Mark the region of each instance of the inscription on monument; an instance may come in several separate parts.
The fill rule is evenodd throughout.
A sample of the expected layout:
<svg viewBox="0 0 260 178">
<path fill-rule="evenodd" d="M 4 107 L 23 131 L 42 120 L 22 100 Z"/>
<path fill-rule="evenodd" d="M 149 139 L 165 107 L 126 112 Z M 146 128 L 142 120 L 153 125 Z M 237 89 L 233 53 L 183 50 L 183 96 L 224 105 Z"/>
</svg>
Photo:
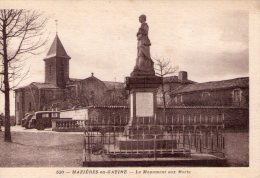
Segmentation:
<svg viewBox="0 0 260 178">
<path fill-rule="evenodd" d="M 154 112 L 154 108 L 153 93 L 151 92 L 137 92 L 136 95 L 136 116 L 139 117 L 152 117 Z"/>
</svg>

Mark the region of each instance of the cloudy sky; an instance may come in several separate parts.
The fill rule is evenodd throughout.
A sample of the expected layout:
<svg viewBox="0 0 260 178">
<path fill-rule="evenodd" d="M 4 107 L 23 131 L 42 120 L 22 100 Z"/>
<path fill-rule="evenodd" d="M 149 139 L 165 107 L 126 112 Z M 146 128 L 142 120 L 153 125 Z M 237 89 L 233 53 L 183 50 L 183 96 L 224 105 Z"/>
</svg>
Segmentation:
<svg viewBox="0 0 260 178">
<path fill-rule="evenodd" d="M 188 71 L 189 79 L 199 82 L 228 79 L 238 77 L 248 76 L 249 70 L 248 50 L 249 6 L 245 1 L 161 1 L 154 1 L 147 3 L 144 1 L 114 1 L 61 1 L 56 2 L 50 1 L 38 2 L 37 4 L 29 3 L 26 7 L 39 9 L 45 12 L 46 16 L 50 17 L 47 27 L 46 32 L 49 36 L 49 42 L 44 49 L 46 51 L 40 55 L 31 57 L 27 62 L 27 67 L 30 66 L 30 72 L 28 78 L 22 82 L 20 86 L 26 85 L 33 81 L 44 82 L 44 64 L 43 60 L 54 38 L 56 32 L 55 27 L 55 19 L 58 19 L 58 34 L 67 52 L 71 56 L 70 65 L 70 77 L 75 78 L 85 78 L 90 76 L 92 71 L 97 78 L 104 80 L 114 80 L 123 82 L 125 77 L 130 74 L 135 64 L 136 54 L 136 33 L 140 25 L 138 21 L 138 16 L 142 14 L 147 14 L 147 22 L 150 28 L 149 36 L 152 43 L 151 50 L 152 57 L 162 57 L 171 59 L 173 65 L 178 66 L 180 70 Z M 0 111 L 4 109 L 1 95 Z M 15 5 L 23 7 L 25 5 L 22 2 Z M 7 7 L 9 5 L 6 0 Z"/>
</svg>

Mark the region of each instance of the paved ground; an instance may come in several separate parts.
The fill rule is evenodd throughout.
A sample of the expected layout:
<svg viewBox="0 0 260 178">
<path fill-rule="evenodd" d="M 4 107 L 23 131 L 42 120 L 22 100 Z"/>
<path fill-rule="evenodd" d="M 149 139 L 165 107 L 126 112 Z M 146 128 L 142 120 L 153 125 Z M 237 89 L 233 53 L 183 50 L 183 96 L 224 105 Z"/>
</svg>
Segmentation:
<svg viewBox="0 0 260 178">
<path fill-rule="evenodd" d="M 43 131 L 38 131 L 35 129 L 25 129 L 19 126 L 15 126 L 11 128 L 13 143 L 7 143 L 3 142 L 3 132 L 0 132 L 0 167 L 70 167 L 80 167 L 82 164 L 83 138 L 83 132 L 52 132 L 50 128 Z M 226 154 L 228 161 L 231 166 L 246 166 L 249 164 L 248 159 L 248 143 L 249 143 L 248 139 L 249 134 L 246 132 L 236 132 L 228 131 L 225 135 L 226 150 Z"/>
<path fill-rule="evenodd" d="M 0 167 L 53 167 L 51 166 L 60 167 L 77 167 L 81 166 L 83 145 L 83 133 L 64 133 L 52 132 L 49 130 L 41 131 L 37 131 L 33 129 L 28 130 L 24 131 L 22 127 L 11 127 L 12 133 L 12 143 L 7 143 L 3 142 L 3 132 L 0 132 Z"/>
<path fill-rule="evenodd" d="M 226 131 L 225 136 L 225 153 L 227 157 L 228 162 L 230 166 L 248 166 L 249 164 L 249 133 L 245 131 L 236 132 L 232 131 Z"/>
</svg>

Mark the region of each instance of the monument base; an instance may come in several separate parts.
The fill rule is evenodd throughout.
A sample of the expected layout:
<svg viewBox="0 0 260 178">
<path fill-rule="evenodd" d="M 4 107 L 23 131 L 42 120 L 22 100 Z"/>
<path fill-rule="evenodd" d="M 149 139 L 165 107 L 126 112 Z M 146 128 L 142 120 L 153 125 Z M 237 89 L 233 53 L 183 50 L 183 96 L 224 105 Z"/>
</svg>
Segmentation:
<svg viewBox="0 0 260 178">
<path fill-rule="evenodd" d="M 130 93 L 132 89 L 157 89 L 162 83 L 162 78 L 154 75 L 149 75 L 141 76 L 137 75 L 132 77 L 127 77 L 125 78 L 126 90 L 130 90 Z"/>
<path fill-rule="evenodd" d="M 117 143 L 116 144 L 120 150 L 145 150 L 149 151 L 160 150 L 166 150 L 177 149 L 177 144 L 176 140 L 166 139 L 130 139 L 126 140 L 126 138 L 122 137 L 117 139 Z"/>
<path fill-rule="evenodd" d="M 146 76 L 144 77 L 155 76 L 155 71 L 153 70 L 149 71 L 145 71 L 135 70 L 131 73 L 131 77 L 141 77 L 139 76 L 143 77 Z"/>
</svg>

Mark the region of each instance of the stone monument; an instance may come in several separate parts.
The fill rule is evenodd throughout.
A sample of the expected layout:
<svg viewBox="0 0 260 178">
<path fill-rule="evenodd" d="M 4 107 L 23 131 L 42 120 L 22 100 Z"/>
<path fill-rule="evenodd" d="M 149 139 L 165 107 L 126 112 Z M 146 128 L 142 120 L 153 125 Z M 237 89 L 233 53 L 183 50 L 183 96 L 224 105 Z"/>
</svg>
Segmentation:
<svg viewBox="0 0 260 178">
<path fill-rule="evenodd" d="M 127 126 L 125 127 L 124 136 L 117 138 L 117 145 L 119 150 L 136 151 L 136 150 L 141 151 L 148 156 L 150 156 L 145 153 L 150 153 L 151 150 L 162 149 L 172 149 L 176 148 L 176 141 L 168 138 L 163 138 L 163 130 L 157 124 L 156 111 L 157 107 L 156 100 L 157 90 L 162 82 L 162 78 L 155 75 L 154 64 L 151 58 L 150 53 L 150 49 L 151 43 L 149 39 L 148 34 L 149 28 L 146 22 L 146 15 L 142 15 L 138 18 L 141 25 L 137 33 L 137 53 L 136 64 L 130 77 L 126 77 L 125 84 L 126 82 L 126 88 L 129 92 L 130 114 L 130 119 Z"/>
<path fill-rule="evenodd" d="M 148 24 L 146 22 L 146 17 L 145 15 L 141 15 L 139 18 L 139 22 L 141 23 L 141 27 L 139 29 L 137 33 L 137 53 L 136 64 L 132 73 L 131 74 L 132 77 L 139 76 L 155 76 L 154 65 L 150 55 L 150 49 L 151 43 L 148 36 L 149 28 Z"/>
<path fill-rule="evenodd" d="M 219 161 L 215 156 L 207 157 L 203 156 L 199 157 L 196 155 L 191 159 L 191 154 L 192 146 L 196 147 L 194 151 L 198 148 L 202 149 L 201 133 L 196 135 L 197 130 L 195 130 L 194 141 L 194 145 L 192 145 L 192 137 L 189 131 L 194 129 L 190 124 L 190 116 L 189 119 L 189 124 L 185 125 L 184 116 L 182 122 L 178 116 L 176 119 L 171 118 L 171 123 L 167 122 L 167 118 L 163 119 L 156 116 L 157 105 L 156 101 L 158 88 L 162 83 L 162 78 L 155 75 L 154 64 L 150 56 L 150 49 L 151 43 L 148 36 L 149 29 L 145 15 L 141 15 L 139 19 L 141 26 L 138 31 L 137 36 L 137 54 L 136 63 L 130 77 L 126 77 L 125 82 L 126 88 L 129 92 L 130 117 L 126 126 L 125 125 L 126 123 L 121 124 L 121 119 L 119 125 L 114 121 L 112 125 L 108 123 L 108 131 L 101 134 L 101 140 L 104 144 L 104 154 L 100 157 L 95 157 L 99 160 L 98 164 L 117 166 L 121 165 L 128 166 L 137 166 L 136 164 L 141 166 L 150 165 L 162 166 L 174 164 L 179 165 L 185 164 L 188 165 L 205 163 L 208 164 L 210 160 L 216 161 L 216 165 Z M 108 155 L 110 160 L 109 165 L 106 161 L 106 155 Z M 89 140 L 100 140 L 98 139 L 93 139 L 91 135 Z M 197 128 L 198 124 L 194 124 L 195 128 Z M 185 133 L 185 128 L 189 133 Z M 157 158 L 163 158 L 158 161 Z M 90 125 L 90 129 L 94 128 Z M 179 159 L 175 158 L 177 157 L 182 157 Z M 212 151 L 213 149 L 213 141 L 212 144 Z M 92 145 L 88 145 L 92 148 Z"/>
<path fill-rule="evenodd" d="M 156 110 L 157 106 L 156 105 L 156 97 L 157 89 L 162 82 L 162 78 L 155 76 L 154 63 L 151 58 L 150 53 L 150 49 L 151 43 L 148 36 L 149 28 L 148 24 L 146 22 L 146 16 L 142 14 L 139 18 L 139 22 L 141 23 L 141 27 L 139 29 L 137 33 L 137 54 L 136 63 L 133 72 L 131 73 L 131 77 L 126 77 L 126 89 L 129 90 L 130 96 L 129 94 L 130 108 L 130 120 L 128 125 L 131 126 L 133 122 L 137 122 L 138 118 L 142 117 L 143 118 L 155 118 Z"/>
</svg>

